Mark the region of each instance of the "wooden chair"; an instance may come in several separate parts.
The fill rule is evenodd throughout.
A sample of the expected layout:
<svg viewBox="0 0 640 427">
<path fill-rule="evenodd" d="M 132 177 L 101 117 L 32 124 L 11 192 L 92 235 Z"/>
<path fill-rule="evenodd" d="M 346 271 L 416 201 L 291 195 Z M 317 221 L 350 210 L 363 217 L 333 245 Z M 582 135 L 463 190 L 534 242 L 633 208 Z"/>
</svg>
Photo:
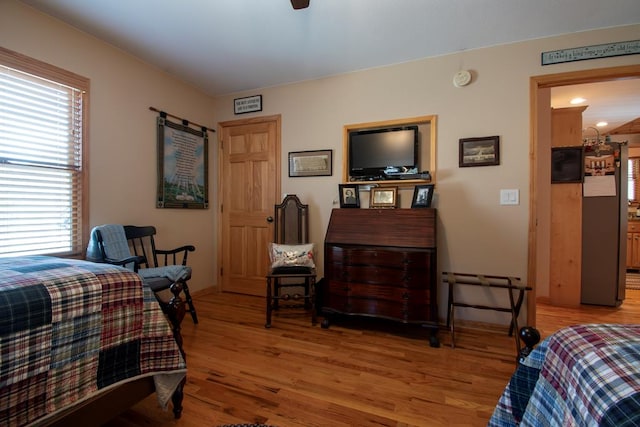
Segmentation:
<svg viewBox="0 0 640 427">
<path fill-rule="evenodd" d="M 195 246 L 187 245 L 172 249 L 158 249 L 155 244 L 156 227 L 152 226 L 141 226 L 108 224 L 95 227 L 92 231 L 86 258 L 92 261 L 109 263 L 124 266 L 137 272 L 158 297 L 160 302 L 163 303 L 160 293 L 165 290 L 169 290 L 175 293 L 184 293 L 186 304 L 185 310 L 190 313 L 194 324 L 198 323 L 197 315 L 187 283 L 191 276 L 191 268 L 186 265 L 189 252 L 195 251 Z"/>
<path fill-rule="evenodd" d="M 282 308 L 303 308 L 307 310 L 311 310 L 312 324 L 316 324 L 315 290 L 316 272 L 313 256 L 313 251 L 309 249 L 308 204 L 302 204 L 296 195 L 287 195 L 280 204 L 274 206 L 274 216 L 267 219 L 274 222 L 274 241 L 270 248 L 270 252 L 272 264 L 266 278 L 267 282 L 266 297 L 266 328 L 271 328 L 272 311 Z M 288 293 L 292 289 L 303 289 L 303 294 L 297 293 Z M 274 260 L 274 253 L 278 252 L 283 255 L 278 261 Z"/>
</svg>

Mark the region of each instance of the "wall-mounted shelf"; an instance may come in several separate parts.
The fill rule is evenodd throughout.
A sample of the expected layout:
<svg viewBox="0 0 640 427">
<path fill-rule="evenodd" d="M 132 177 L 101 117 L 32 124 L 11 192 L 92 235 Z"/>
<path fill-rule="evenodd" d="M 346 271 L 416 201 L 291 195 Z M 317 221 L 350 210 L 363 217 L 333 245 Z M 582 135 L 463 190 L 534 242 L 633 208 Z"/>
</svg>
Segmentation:
<svg viewBox="0 0 640 427">
<path fill-rule="evenodd" d="M 382 186 L 392 186 L 405 187 L 428 183 L 435 183 L 436 177 L 436 149 L 437 119 L 436 115 L 423 116 L 401 119 L 344 125 L 343 128 L 343 174 L 342 181 L 343 183 L 360 185 L 365 186 L 375 185 Z M 379 180 L 366 181 L 354 180 L 349 175 L 349 132 L 357 130 L 365 130 L 386 127 L 407 126 L 410 125 L 417 125 L 419 129 L 420 139 L 420 166 L 421 170 L 430 171 L 431 180 L 421 179 Z"/>
</svg>

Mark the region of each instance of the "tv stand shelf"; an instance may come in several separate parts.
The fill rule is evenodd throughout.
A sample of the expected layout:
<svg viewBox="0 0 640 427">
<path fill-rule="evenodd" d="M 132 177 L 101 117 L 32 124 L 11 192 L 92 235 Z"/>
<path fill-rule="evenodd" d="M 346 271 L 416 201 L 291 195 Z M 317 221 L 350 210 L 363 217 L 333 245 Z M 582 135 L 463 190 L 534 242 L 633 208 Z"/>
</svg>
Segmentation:
<svg viewBox="0 0 640 427">
<path fill-rule="evenodd" d="M 431 334 L 429 340 L 431 346 L 438 347 L 437 270 L 436 243 L 436 210 L 431 208 L 418 209 L 333 209 L 325 240 L 325 275 L 321 293 L 321 312 L 325 318 L 321 326 L 328 328 L 332 319 L 338 315 L 350 315 L 381 318 L 408 324 L 419 324 L 430 329 Z"/>
<path fill-rule="evenodd" d="M 343 167 L 342 182 L 348 184 L 364 185 L 371 184 L 404 186 L 429 183 L 436 183 L 436 150 L 437 116 L 433 115 L 422 116 L 365 123 L 343 125 Z M 365 168 L 356 172 L 350 168 L 351 163 L 349 135 L 353 132 L 366 132 L 374 130 L 410 127 L 418 127 L 418 159 L 414 166 L 416 171 L 429 171 L 430 175 L 429 180 L 421 177 L 412 178 L 404 177 L 395 179 L 387 177 L 381 177 L 381 179 L 361 180 L 357 179 L 358 174 L 375 176 L 378 172 L 372 168 Z M 378 173 L 389 172 L 386 168 L 382 168 Z M 399 167 L 398 171 L 402 172 L 406 170 Z M 410 168 L 406 164 L 401 167 Z"/>
</svg>

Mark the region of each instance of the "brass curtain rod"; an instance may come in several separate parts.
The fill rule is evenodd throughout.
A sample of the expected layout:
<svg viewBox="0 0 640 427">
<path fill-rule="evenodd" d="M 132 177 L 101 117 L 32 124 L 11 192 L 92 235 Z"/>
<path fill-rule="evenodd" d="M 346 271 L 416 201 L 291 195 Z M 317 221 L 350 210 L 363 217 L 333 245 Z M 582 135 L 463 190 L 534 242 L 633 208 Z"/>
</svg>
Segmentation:
<svg viewBox="0 0 640 427">
<path fill-rule="evenodd" d="M 188 126 L 190 124 L 194 126 L 199 127 L 204 131 L 208 130 L 212 132 L 216 132 L 215 129 L 210 128 L 187 120 L 163 111 L 157 109 L 153 107 L 149 107 L 149 110 L 160 113 L 161 116 L 168 116 L 181 121 L 181 122 L 184 126 Z"/>
</svg>

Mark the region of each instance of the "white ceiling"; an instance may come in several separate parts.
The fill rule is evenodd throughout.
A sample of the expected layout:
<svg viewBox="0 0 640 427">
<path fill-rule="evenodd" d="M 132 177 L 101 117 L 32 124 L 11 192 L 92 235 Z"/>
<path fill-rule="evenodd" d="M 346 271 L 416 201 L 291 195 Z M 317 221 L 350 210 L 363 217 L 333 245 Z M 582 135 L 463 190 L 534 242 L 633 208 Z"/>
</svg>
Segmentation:
<svg viewBox="0 0 640 427">
<path fill-rule="evenodd" d="M 26 4 L 58 18 L 168 72 L 214 96 L 307 80 L 473 49 L 593 29 L 640 23 L 640 0 L 311 0 L 308 9 L 293 10 L 289 0 L 21 0 Z M 636 103 L 627 107 L 629 120 L 640 116 L 640 90 L 637 81 L 633 88 L 606 89 L 603 94 L 625 95 L 627 101 Z M 624 120 L 613 111 L 620 102 L 606 101 L 611 122 L 619 123 Z M 568 98 L 573 86 L 552 91 L 553 100 Z M 588 93 L 581 95 L 591 102 L 586 114 L 598 112 L 597 99 Z"/>
<path fill-rule="evenodd" d="M 570 100 L 579 97 L 585 98 L 585 102 L 578 105 L 588 106 L 582 115 L 583 121 L 583 128 L 595 127 L 597 123 L 603 121 L 609 124 L 598 129 L 602 133 L 611 131 L 622 125 L 640 117 L 640 79 L 632 79 L 607 82 L 555 87 L 551 91 L 551 107 L 556 108 L 562 108 L 576 106 L 570 104 Z M 596 131 L 589 130 L 587 137 L 596 137 Z"/>
</svg>

